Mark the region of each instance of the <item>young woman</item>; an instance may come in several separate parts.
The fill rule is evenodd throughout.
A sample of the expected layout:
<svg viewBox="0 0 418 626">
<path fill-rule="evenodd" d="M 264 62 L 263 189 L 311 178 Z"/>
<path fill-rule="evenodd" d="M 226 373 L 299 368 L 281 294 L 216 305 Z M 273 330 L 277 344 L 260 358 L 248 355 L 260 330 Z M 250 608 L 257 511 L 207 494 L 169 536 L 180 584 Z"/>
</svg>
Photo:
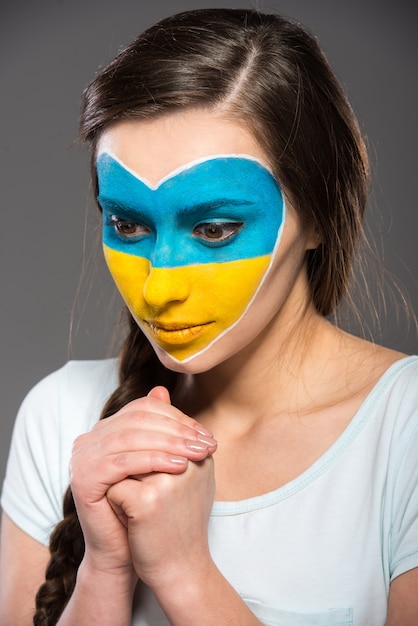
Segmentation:
<svg viewBox="0 0 418 626">
<path fill-rule="evenodd" d="M 137 626 L 256 626 L 416 625 L 418 621 L 418 360 L 348 335 L 327 320 L 347 295 L 353 259 L 361 232 L 368 180 L 367 155 L 353 113 L 314 38 L 286 19 L 253 11 L 219 9 L 181 13 L 150 28 L 100 73 L 86 91 L 80 134 L 92 147 L 92 170 L 103 220 L 103 245 L 107 264 L 129 312 L 129 331 L 118 360 L 70 363 L 37 385 L 24 402 L 16 426 L 2 498 L 1 626 L 24 625 L 34 624 Z"/>
</svg>

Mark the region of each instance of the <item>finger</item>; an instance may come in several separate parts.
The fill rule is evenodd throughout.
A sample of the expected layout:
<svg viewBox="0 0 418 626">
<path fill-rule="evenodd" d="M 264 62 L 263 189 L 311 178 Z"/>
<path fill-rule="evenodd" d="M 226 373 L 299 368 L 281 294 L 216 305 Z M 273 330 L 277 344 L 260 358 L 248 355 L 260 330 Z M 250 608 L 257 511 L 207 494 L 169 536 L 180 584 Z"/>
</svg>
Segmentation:
<svg viewBox="0 0 418 626">
<path fill-rule="evenodd" d="M 106 497 L 112 509 L 123 525 L 127 528 L 129 524 L 129 520 L 131 516 L 129 510 L 132 506 L 129 506 L 132 495 L 132 487 L 133 489 L 135 479 L 131 478 L 128 478 L 114 485 L 110 486 L 106 493 Z"/>
<path fill-rule="evenodd" d="M 88 467 L 70 462 L 71 485 L 75 493 L 79 494 L 90 504 L 101 500 L 110 487 L 130 477 L 153 473 L 180 474 L 186 470 L 188 465 L 187 458 L 158 451 L 142 451 L 114 455 L 105 459 L 100 459 L 95 462 L 90 463 Z"/>
<path fill-rule="evenodd" d="M 192 429 L 200 433 L 212 436 L 211 432 L 192 418 L 186 415 L 168 402 L 163 401 L 159 398 L 153 397 L 153 394 L 148 396 L 134 400 L 127 404 L 119 411 L 101 422 L 111 423 L 123 415 L 137 416 L 140 419 L 148 414 L 155 416 L 160 416 Z M 159 390 L 164 389 L 163 387 L 158 387 Z M 168 391 L 166 391 L 167 395 L 165 396 L 167 399 Z"/>
<path fill-rule="evenodd" d="M 213 438 L 201 434 L 194 430 L 166 418 L 147 415 L 140 419 L 136 416 L 135 418 L 121 420 L 113 425 L 97 424 L 89 433 L 78 436 L 73 445 L 73 456 L 81 455 L 89 461 L 118 453 L 152 450 L 158 450 L 187 457 L 196 460 L 206 457 L 208 453 L 214 453 L 217 447 L 217 443 Z"/>
<path fill-rule="evenodd" d="M 158 399 L 167 404 L 171 404 L 170 394 L 166 388 L 162 386 L 156 386 L 148 393 L 148 397 L 152 397 Z"/>
<path fill-rule="evenodd" d="M 120 453 L 147 451 L 160 451 L 189 458 L 192 460 L 200 460 L 204 458 L 215 451 L 217 445 L 215 441 L 202 435 L 193 438 L 189 437 L 171 435 L 164 432 L 132 429 L 125 429 L 122 431 L 114 432 L 104 438 L 90 449 L 87 456 L 98 458 Z"/>
</svg>

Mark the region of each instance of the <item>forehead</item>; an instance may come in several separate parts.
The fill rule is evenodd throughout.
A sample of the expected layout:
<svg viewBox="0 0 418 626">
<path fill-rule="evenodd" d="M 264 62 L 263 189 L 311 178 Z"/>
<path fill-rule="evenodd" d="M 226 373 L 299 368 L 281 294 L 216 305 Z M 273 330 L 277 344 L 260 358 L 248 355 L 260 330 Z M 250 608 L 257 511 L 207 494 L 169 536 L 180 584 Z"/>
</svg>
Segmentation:
<svg viewBox="0 0 418 626">
<path fill-rule="evenodd" d="M 97 149 L 98 158 L 104 151 L 113 154 L 128 168 L 139 177 L 146 180 L 152 185 L 157 185 L 160 180 L 187 163 L 218 154 L 245 154 L 251 156 L 269 166 L 269 159 L 246 126 L 236 121 L 226 119 L 215 112 L 191 111 L 167 115 L 160 118 L 149 120 L 127 120 L 118 122 L 105 131 L 99 141 Z"/>
</svg>

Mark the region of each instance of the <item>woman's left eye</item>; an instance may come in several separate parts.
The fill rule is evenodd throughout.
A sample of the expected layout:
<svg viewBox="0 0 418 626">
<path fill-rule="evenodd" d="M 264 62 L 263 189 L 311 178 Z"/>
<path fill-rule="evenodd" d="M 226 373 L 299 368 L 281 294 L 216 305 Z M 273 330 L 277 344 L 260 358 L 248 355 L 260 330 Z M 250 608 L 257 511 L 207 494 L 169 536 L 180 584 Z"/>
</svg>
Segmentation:
<svg viewBox="0 0 418 626">
<path fill-rule="evenodd" d="M 112 215 L 111 222 L 117 233 L 121 236 L 128 239 L 133 238 L 150 233 L 149 232 L 149 229 L 142 224 L 137 223 L 133 221 L 126 219 L 119 218 L 118 216 Z"/>
<path fill-rule="evenodd" d="M 196 226 L 193 231 L 194 235 L 206 241 L 216 243 L 225 241 L 237 234 L 243 225 L 243 222 L 208 222 L 206 223 L 202 223 Z"/>
</svg>

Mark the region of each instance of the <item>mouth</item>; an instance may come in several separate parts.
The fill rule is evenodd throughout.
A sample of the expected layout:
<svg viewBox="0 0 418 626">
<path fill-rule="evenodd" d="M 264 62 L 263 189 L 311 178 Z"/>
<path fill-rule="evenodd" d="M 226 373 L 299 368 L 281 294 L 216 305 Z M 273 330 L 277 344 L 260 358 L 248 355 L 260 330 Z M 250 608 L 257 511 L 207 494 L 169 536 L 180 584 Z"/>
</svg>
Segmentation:
<svg viewBox="0 0 418 626">
<path fill-rule="evenodd" d="M 163 324 L 152 321 L 145 321 L 146 326 L 150 333 L 158 342 L 168 344 L 178 345 L 190 342 L 200 337 L 214 322 L 208 322 L 201 324 Z"/>
</svg>

